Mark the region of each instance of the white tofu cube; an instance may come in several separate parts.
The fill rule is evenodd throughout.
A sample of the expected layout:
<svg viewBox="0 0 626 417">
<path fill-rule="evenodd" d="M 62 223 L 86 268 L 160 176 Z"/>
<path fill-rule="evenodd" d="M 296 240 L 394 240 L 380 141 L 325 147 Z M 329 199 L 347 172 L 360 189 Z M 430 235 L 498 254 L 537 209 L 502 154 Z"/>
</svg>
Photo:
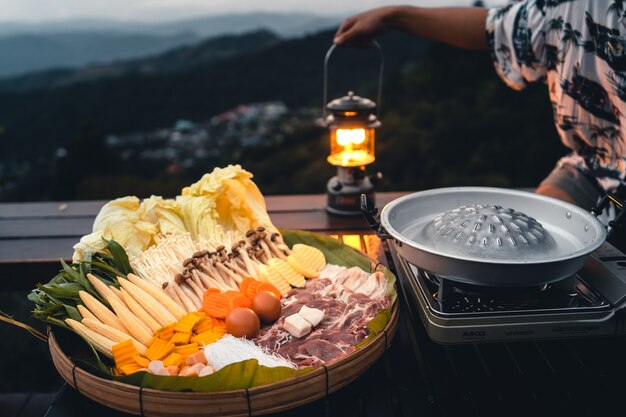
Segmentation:
<svg viewBox="0 0 626 417">
<path fill-rule="evenodd" d="M 199 377 L 201 377 L 209 375 L 213 373 L 215 373 L 214 372 L 213 368 L 209 366 L 205 366 L 198 374 Z"/>
<path fill-rule="evenodd" d="M 311 332 L 312 327 L 310 323 L 303 318 L 297 313 L 286 317 L 283 326 L 285 330 L 286 330 L 295 337 L 300 338 L 306 335 Z"/>
<path fill-rule="evenodd" d="M 324 316 L 324 311 L 322 310 L 306 307 L 308 306 L 302 306 L 302 307 L 298 314 L 311 324 L 313 327 L 318 325 L 322 320 Z"/>
<path fill-rule="evenodd" d="M 166 372 L 163 362 L 158 360 L 154 360 L 149 363 L 149 364 L 148 368 L 149 372 L 154 374 L 161 375 L 163 371 Z"/>
</svg>

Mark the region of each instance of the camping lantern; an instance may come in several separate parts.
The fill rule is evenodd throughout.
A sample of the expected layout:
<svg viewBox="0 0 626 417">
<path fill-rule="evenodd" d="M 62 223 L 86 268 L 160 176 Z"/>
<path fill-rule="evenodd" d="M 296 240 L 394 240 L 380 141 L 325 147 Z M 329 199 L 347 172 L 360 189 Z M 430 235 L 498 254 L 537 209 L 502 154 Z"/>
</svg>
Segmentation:
<svg viewBox="0 0 626 417">
<path fill-rule="evenodd" d="M 324 65 L 324 112 L 323 124 L 329 129 L 330 145 L 330 151 L 327 161 L 337 167 L 337 175 L 328 180 L 327 189 L 327 210 L 332 213 L 343 215 L 360 215 L 360 195 L 365 194 L 370 203 L 374 204 L 374 181 L 381 177 L 380 173 L 367 176 L 365 167 L 375 161 L 375 129 L 381 126 L 378 116 L 380 101 L 383 66 L 383 58 L 382 51 L 378 43 L 373 42 L 380 54 L 380 64 L 378 98 L 378 104 L 367 98 L 360 97 L 349 91 L 346 96 L 332 100 L 326 104 L 327 98 L 327 69 L 329 59 L 336 46 L 332 45 L 327 53 Z"/>
</svg>

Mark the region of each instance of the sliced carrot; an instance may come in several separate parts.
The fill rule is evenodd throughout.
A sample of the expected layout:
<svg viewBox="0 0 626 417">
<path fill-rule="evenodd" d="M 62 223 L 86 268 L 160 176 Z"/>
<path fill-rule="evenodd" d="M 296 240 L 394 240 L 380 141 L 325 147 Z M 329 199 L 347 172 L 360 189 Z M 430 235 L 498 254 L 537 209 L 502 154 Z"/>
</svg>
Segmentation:
<svg viewBox="0 0 626 417">
<path fill-rule="evenodd" d="M 227 316 L 230 311 L 229 302 L 229 298 L 223 294 L 217 293 L 212 293 L 204 297 L 203 306 L 201 310 L 205 312 L 209 316 L 217 318 L 223 319 Z"/>
<path fill-rule="evenodd" d="M 249 308 L 251 307 L 251 300 L 239 291 L 228 291 L 222 294 L 227 297 L 229 301 L 229 306 L 230 310 L 240 307 L 244 307 Z"/>
<path fill-rule="evenodd" d="M 251 300 L 253 300 L 255 296 L 258 291 L 259 286 L 261 283 L 260 281 L 256 281 L 252 283 L 251 283 L 247 286 L 246 291 L 243 293 Z"/>
<path fill-rule="evenodd" d="M 214 329 L 219 328 L 225 328 L 226 325 L 224 320 L 217 318 L 212 318 Z"/>
<path fill-rule="evenodd" d="M 240 292 L 247 296 L 247 289 L 249 285 L 259 281 L 252 278 L 244 278 L 239 287 Z"/>
<path fill-rule="evenodd" d="M 209 288 L 205 290 L 203 297 L 203 299 L 207 297 L 210 294 L 221 293 L 221 291 L 219 289 L 215 288 Z"/>
<path fill-rule="evenodd" d="M 268 282 L 259 282 L 259 285 L 257 289 L 257 293 L 261 291 L 267 291 L 272 293 L 278 297 L 279 299 L 281 298 L 281 294 L 280 292 L 275 286 Z"/>
</svg>

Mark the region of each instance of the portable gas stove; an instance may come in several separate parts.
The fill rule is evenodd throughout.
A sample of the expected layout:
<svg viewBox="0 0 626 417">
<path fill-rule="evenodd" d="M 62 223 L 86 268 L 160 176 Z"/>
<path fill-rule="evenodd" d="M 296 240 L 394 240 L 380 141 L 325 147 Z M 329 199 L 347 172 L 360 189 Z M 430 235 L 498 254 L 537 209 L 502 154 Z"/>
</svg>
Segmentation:
<svg viewBox="0 0 626 417">
<path fill-rule="evenodd" d="M 626 255 L 606 241 L 602 246 L 591 254 L 582 269 L 572 277 L 553 283 L 530 287 L 498 288 L 467 284 L 444 279 L 419 269 L 402 258 L 392 249 L 392 256 L 403 289 L 410 303 L 414 304 L 430 338 L 437 343 L 451 344 L 559 338 L 572 338 L 626 334 L 626 259 Z"/>
</svg>

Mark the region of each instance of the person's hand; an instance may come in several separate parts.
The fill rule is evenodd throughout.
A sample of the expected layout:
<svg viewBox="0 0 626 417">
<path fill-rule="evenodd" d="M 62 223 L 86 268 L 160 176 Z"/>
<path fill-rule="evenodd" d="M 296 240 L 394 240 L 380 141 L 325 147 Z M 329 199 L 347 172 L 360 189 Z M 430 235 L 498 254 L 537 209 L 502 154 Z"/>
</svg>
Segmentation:
<svg viewBox="0 0 626 417">
<path fill-rule="evenodd" d="M 347 18 L 342 24 L 336 33 L 334 39 L 334 43 L 338 45 L 351 46 L 366 46 L 370 45 L 374 37 L 383 34 L 391 28 L 387 21 L 393 7 L 385 7 L 375 9 Z"/>
</svg>

